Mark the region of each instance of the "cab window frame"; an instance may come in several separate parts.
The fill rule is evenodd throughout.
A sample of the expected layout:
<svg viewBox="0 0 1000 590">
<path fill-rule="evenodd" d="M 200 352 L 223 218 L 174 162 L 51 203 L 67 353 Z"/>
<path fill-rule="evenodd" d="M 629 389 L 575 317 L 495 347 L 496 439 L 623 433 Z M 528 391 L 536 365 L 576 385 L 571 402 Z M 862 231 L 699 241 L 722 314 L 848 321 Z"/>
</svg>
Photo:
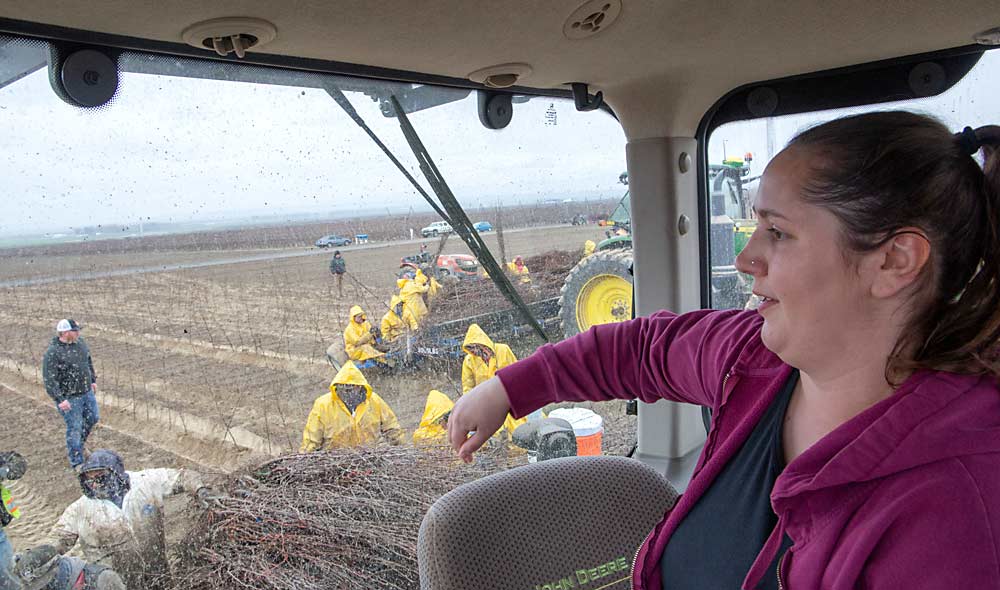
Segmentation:
<svg viewBox="0 0 1000 590">
<path fill-rule="evenodd" d="M 724 124 L 751 120 L 902 101 L 937 96 L 953 88 L 976 66 L 987 51 L 1000 49 L 982 45 L 973 44 L 952 48 L 747 84 L 735 88 L 724 95 L 706 111 L 697 128 L 698 220 L 700 262 L 700 300 L 702 309 L 712 309 L 710 231 L 711 209 L 708 147 L 711 134 Z"/>
</svg>

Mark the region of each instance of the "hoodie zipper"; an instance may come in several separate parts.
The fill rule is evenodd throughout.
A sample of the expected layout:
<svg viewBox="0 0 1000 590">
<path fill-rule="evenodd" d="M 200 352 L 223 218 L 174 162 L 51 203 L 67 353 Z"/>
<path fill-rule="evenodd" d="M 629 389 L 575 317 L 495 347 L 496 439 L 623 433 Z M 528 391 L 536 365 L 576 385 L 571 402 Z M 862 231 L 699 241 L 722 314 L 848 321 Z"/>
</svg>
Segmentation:
<svg viewBox="0 0 1000 590">
<path fill-rule="evenodd" d="M 779 559 L 776 571 L 777 582 L 778 590 L 784 590 L 784 587 L 781 575 L 782 565 L 787 555 L 787 549 Z"/>
<path fill-rule="evenodd" d="M 642 548 L 642 544 L 636 550 L 633 557 L 631 566 L 630 571 L 630 584 L 634 585 L 635 573 L 636 566 L 638 557 L 640 552 Z M 642 542 L 645 543 L 645 540 Z"/>
<path fill-rule="evenodd" d="M 654 527 L 644 538 L 642 542 L 638 546 L 634 553 L 630 570 L 630 584 L 634 583 L 635 576 L 635 572 L 637 564 L 638 557 L 643 548 L 649 540 L 651 536 L 656 530 L 657 527 Z"/>
<path fill-rule="evenodd" d="M 715 443 L 717 436 L 717 426 L 721 413 L 722 406 L 725 404 L 727 387 L 728 382 L 732 375 L 732 371 L 728 371 L 725 375 L 722 382 L 722 390 L 721 397 L 719 401 L 718 410 L 713 413 L 712 418 L 712 424 L 709 432 L 709 436 L 705 444 L 705 451 L 704 462 L 702 466 L 709 461 L 714 451 Z M 700 469 L 693 474 L 696 475 Z"/>
<path fill-rule="evenodd" d="M 654 529 L 647 534 L 634 553 L 630 570 L 631 578 L 634 582 L 636 568 L 639 554 L 650 538 L 656 531 L 658 527 L 654 527 Z M 728 371 L 725 375 L 722 382 L 722 397 L 726 398 L 726 387 L 730 378 L 732 375 L 732 371 Z M 778 582 L 779 590 L 784 590 L 780 576 L 780 563 L 784 558 L 784 553 L 779 561 L 778 574 Z M 713 449 L 707 448 L 705 460 L 707 462 L 710 457 Z M 713 439 L 715 432 L 714 423 L 712 429 Z M 719 408 L 723 405 L 723 400 L 720 400 Z M 717 417 L 713 417 L 714 421 Z"/>
</svg>

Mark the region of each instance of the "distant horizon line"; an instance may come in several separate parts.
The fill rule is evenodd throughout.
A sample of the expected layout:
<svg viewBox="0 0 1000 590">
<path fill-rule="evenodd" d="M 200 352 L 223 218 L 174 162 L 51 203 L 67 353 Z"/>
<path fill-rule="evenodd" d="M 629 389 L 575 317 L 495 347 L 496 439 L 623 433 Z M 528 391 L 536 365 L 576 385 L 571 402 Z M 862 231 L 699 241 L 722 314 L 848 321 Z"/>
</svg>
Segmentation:
<svg viewBox="0 0 1000 590">
<path fill-rule="evenodd" d="M 338 221 L 349 218 L 368 219 L 397 216 L 411 213 L 436 216 L 435 212 L 429 207 L 424 208 L 387 206 L 354 210 L 335 210 L 323 212 L 303 212 L 266 215 L 259 212 L 244 212 L 242 217 L 220 217 L 174 221 L 150 221 L 123 223 L 105 223 L 30 233 L 10 234 L 0 233 L 0 249 L 38 244 L 39 240 L 56 240 L 60 243 L 126 239 L 130 238 L 189 233 L 216 230 L 226 231 L 246 227 L 262 227 L 275 226 L 284 222 L 319 223 L 326 221 Z M 584 199 L 566 201 L 553 199 L 510 203 L 507 207 L 529 207 L 537 205 L 553 206 L 564 203 L 568 204 L 592 201 L 614 201 L 620 197 L 608 197 L 594 198 L 588 197 Z M 464 208 L 466 212 L 494 210 L 494 206 Z M 92 230 L 105 227 L 108 231 L 79 231 L 84 229 Z M 142 225 L 151 228 L 142 230 Z"/>
<path fill-rule="evenodd" d="M 264 209 L 244 211 L 230 216 L 222 212 L 214 216 L 169 220 L 155 219 L 128 221 L 106 221 L 74 226 L 61 226 L 50 229 L 40 229 L 6 232 L 0 229 L 0 237 L 5 240 L 81 236 L 91 235 L 95 229 L 108 228 L 109 232 L 101 236 L 109 238 L 127 228 L 135 228 L 138 232 L 143 225 L 163 228 L 187 225 L 235 224 L 264 225 L 286 221 L 317 220 L 337 220 L 353 216 L 364 218 L 410 213 L 433 214 L 433 210 L 423 201 L 410 205 L 390 205 L 360 209 L 334 208 L 323 210 L 295 210 L 276 213 Z M 505 206 L 515 207 L 537 205 L 555 205 L 566 201 L 558 198 L 540 199 L 516 200 Z M 577 191 L 564 193 L 585 200 L 618 199 L 620 195 L 601 196 L 602 191 Z M 491 210 L 492 206 L 481 206 L 465 207 L 466 211 Z M 571 198 L 569 202 L 577 202 Z"/>
</svg>

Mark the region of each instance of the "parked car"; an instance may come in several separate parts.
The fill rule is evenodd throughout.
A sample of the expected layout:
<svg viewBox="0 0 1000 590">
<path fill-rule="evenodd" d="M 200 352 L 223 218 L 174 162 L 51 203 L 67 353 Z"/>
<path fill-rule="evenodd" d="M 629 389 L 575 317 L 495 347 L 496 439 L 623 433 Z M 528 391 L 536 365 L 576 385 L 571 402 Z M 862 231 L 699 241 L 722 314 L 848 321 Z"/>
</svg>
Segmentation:
<svg viewBox="0 0 1000 590">
<path fill-rule="evenodd" d="M 432 223 L 428 226 L 421 229 L 421 235 L 424 237 L 431 237 L 452 232 L 453 230 L 449 223 L 442 221 L 437 221 Z"/>
<path fill-rule="evenodd" d="M 337 234 L 332 234 L 320 238 L 315 242 L 315 246 L 321 248 L 346 246 L 352 243 L 351 238 L 335 235 Z"/>
<path fill-rule="evenodd" d="M 479 232 L 485 232 L 492 231 L 493 227 L 491 223 L 487 221 L 482 221 L 474 223 L 474 228 Z"/>
</svg>

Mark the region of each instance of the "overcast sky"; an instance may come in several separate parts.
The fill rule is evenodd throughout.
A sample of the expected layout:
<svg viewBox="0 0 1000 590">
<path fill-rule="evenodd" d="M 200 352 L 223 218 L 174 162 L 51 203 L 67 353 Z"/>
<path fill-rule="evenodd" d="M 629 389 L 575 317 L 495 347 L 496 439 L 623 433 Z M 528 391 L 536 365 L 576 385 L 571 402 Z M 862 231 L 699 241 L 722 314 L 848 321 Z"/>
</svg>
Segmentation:
<svg viewBox="0 0 1000 590">
<path fill-rule="evenodd" d="M 0 171 L 3 199 L 0 234 L 19 234 L 139 220 L 178 221 L 271 213 L 343 213 L 353 210 L 424 208 L 423 201 L 371 142 L 323 90 L 125 73 L 116 100 L 104 110 L 81 110 L 63 103 L 52 93 L 44 69 L 0 90 Z M 475 94 L 461 101 L 411 115 L 412 122 L 456 194 L 467 207 L 505 202 L 621 195 L 618 176 L 625 168 L 625 138 L 617 121 L 603 113 L 577 113 L 570 102 L 539 99 L 515 106 L 514 122 L 502 131 L 489 131 L 479 124 Z M 940 97 L 876 108 L 906 107 L 938 115 L 954 128 L 1000 122 L 1000 51 L 993 51 L 958 86 Z M 714 133 L 709 148 L 711 162 L 752 151 L 756 175 L 768 160 L 768 122 L 761 120 L 727 125 Z M 361 93 L 348 93 L 349 100 L 416 177 L 423 180 L 395 120 L 382 117 L 377 104 Z M 827 114 L 772 119 L 773 144 L 777 150 L 799 129 L 832 116 Z"/>
<path fill-rule="evenodd" d="M 79 110 L 64 103 L 53 94 L 44 69 L 0 90 L 0 145 L 5 215 L 0 216 L 0 233 L 22 233 L 145 219 L 171 221 L 260 213 L 343 212 L 355 210 L 427 208 L 422 199 L 365 134 L 323 90 L 125 73 L 116 100 L 102 110 Z M 577 113 L 571 102 L 542 99 L 514 105 L 514 119 L 504 131 L 488 131 L 479 121 L 474 93 L 463 100 L 411 115 L 411 121 L 457 197 L 468 207 L 506 202 L 592 197 L 618 197 L 625 190 L 617 181 L 625 166 L 624 135 L 618 123 L 604 112 Z M 419 180 L 423 180 L 395 119 L 385 118 L 374 101 L 359 92 L 346 94 L 359 112 Z"/>
</svg>

